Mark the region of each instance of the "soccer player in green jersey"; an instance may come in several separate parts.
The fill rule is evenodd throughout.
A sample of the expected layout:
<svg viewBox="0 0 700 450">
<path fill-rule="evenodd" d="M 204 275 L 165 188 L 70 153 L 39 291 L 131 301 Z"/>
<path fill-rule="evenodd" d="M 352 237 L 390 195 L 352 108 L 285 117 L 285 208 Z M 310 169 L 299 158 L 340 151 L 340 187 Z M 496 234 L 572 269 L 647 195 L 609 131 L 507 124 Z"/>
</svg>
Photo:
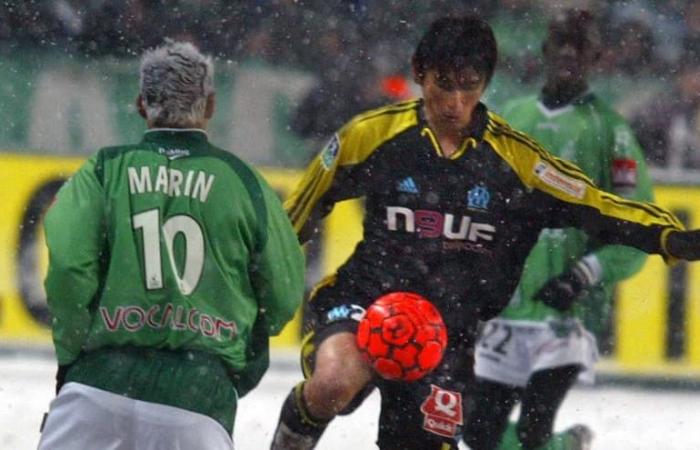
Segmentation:
<svg viewBox="0 0 700 450">
<path fill-rule="evenodd" d="M 584 307 L 598 311 L 600 324 L 605 321 L 615 283 L 632 275 L 642 267 L 647 254 L 633 248 L 616 245 L 606 245 L 577 228 L 544 229 L 528 257 L 518 286 L 508 307 L 495 319 L 486 324 L 475 352 L 475 371 L 478 380 L 465 439 L 473 450 L 512 449 L 587 449 L 592 435 L 586 426 L 577 425 L 551 439 L 556 414 L 567 392 L 579 377 L 592 381 L 592 367 L 597 358 L 596 338 L 583 319 Z M 591 13 L 579 10 L 567 10 L 552 20 L 543 46 L 546 80 L 540 94 L 513 100 L 504 107 L 504 114 L 514 128 L 529 134 L 554 154 L 575 164 L 601 188 L 627 198 L 642 201 L 652 201 L 652 189 L 641 149 L 628 126 L 621 117 L 589 90 L 587 77 L 600 52 L 600 35 Z M 510 414 L 517 400 L 522 404 L 517 424 L 507 424 Z"/>
<path fill-rule="evenodd" d="M 257 172 L 233 155 L 210 144 L 205 129 L 214 109 L 213 62 L 188 43 L 168 41 L 162 46 L 145 52 L 141 61 L 138 109 L 149 129 L 140 143 L 100 149 L 66 182 L 46 216 L 45 227 L 50 265 L 45 283 L 48 303 L 53 315 L 53 337 L 58 361 L 57 396 L 52 402 L 40 442 L 39 449 L 136 448 L 231 449 L 237 399 L 255 386 L 269 365 L 268 336 L 277 334 L 292 317 L 302 297 L 304 261 L 294 229 L 274 192 Z"/>
</svg>

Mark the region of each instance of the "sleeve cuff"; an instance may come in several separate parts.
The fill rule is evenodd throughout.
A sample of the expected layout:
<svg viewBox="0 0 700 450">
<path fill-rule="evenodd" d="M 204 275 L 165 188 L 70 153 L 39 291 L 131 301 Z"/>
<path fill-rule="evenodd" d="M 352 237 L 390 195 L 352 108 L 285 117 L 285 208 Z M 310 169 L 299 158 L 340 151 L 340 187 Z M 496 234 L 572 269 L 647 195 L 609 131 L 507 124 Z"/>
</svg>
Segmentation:
<svg viewBox="0 0 700 450">
<path fill-rule="evenodd" d="M 668 227 L 664 229 L 661 234 L 660 241 L 662 253 L 662 258 L 663 256 L 665 262 L 669 265 L 674 265 L 680 261 L 677 257 L 673 256 L 669 251 L 667 247 L 667 243 L 669 235 L 674 232 L 679 231 L 676 229 Z"/>
</svg>

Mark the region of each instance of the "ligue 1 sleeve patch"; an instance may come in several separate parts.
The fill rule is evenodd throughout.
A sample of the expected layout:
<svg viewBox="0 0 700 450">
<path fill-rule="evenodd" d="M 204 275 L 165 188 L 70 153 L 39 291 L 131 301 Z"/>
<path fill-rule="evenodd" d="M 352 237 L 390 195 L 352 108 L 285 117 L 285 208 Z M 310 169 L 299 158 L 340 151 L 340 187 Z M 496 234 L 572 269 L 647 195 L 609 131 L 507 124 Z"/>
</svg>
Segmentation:
<svg viewBox="0 0 700 450">
<path fill-rule="evenodd" d="M 435 385 L 431 384 L 431 392 L 421 406 L 421 411 L 424 415 L 423 428 L 427 431 L 439 435 L 447 437 L 456 437 L 459 425 L 463 425 L 463 420 L 462 397 L 461 393 L 447 390 Z"/>
<path fill-rule="evenodd" d="M 321 163 L 325 170 L 329 170 L 337 158 L 340 148 L 339 136 L 335 133 L 326 145 L 320 154 L 320 159 Z"/>
<path fill-rule="evenodd" d="M 614 159 L 612 166 L 612 175 L 613 185 L 616 187 L 634 187 L 637 183 L 637 161 L 633 159 Z"/>
<path fill-rule="evenodd" d="M 547 163 L 543 162 L 538 162 L 535 167 L 534 170 L 535 175 L 546 184 L 575 198 L 581 199 L 585 196 L 586 188 L 586 184 L 582 181 L 571 177 L 562 173 Z"/>
</svg>

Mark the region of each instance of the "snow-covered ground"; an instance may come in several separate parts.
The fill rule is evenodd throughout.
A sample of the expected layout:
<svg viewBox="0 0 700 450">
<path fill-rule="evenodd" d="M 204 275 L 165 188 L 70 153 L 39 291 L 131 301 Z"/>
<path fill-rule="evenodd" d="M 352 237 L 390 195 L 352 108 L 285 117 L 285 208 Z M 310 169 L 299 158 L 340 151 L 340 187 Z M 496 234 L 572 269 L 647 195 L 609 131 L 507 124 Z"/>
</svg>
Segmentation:
<svg viewBox="0 0 700 450">
<path fill-rule="evenodd" d="M 700 450 L 700 392 L 654 391 L 628 388 L 598 387 L 574 390 L 566 400 L 557 423 L 557 428 L 561 429 L 578 422 L 589 424 L 596 432 L 593 450 Z M 20 450 L 37 448 L 41 418 L 53 395 L 54 360 L 48 355 L 0 354 L 0 450 Z M 268 448 L 281 404 L 289 390 L 301 377 L 295 367 L 294 356 L 276 353 L 272 356 L 276 362 L 265 377 L 259 388 L 241 401 L 233 439 L 237 450 L 259 450 Z M 318 448 L 322 450 L 359 450 L 377 448 L 373 445 L 378 413 L 378 398 L 376 394 L 351 416 L 339 418 L 329 427 Z"/>
</svg>

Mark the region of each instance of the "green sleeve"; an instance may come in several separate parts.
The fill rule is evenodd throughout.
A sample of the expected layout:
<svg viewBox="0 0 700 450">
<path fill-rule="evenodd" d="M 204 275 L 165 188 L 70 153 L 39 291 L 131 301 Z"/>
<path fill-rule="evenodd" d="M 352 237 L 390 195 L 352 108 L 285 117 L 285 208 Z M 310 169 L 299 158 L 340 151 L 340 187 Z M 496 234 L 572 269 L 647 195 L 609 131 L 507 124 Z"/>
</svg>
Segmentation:
<svg viewBox="0 0 700 450">
<path fill-rule="evenodd" d="M 247 365 L 244 370 L 235 375 L 236 387 L 239 397 L 243 397 L 257 385 L 269 366 L 269 336 L 278 334 L 287 322 L 291 320 L 303 297 L 305 264 L 304 257 L 295 232 L 277 196 L 261 179 L 263 200 L 267 206 L 266 224 L 266 239 L 259 253 L 256 254 L 251 274 L 259 304 L 260 313 L 252 327 L 250 342 L 246 352 Z"/>
<path fill-rule="evenodd" d="M 653 201 L 653 194 L 652 185 L 641 147 L 630 128 L 623 120 L 619 119 L 615 121 L 611 120 L 614 125 L 610 130 L 612 135 L 610 139 L 614 144 L 612 160 L 634 160 L 636 164 L 636 183 L 632 186 L 621 188 L 613 185 L 614 192 L 623 197 L 638 201 Z M 600 281 L 604 284 L 616 283 L 632 276 L 642 268 L 648 255 L 640 250 L 631 247 L 616 245 L 607 245 L 592 253 L 599 262 L 601 267 L 601 277 Z"/>
<path fill-rule="evenodd" d="M 247 363 L 245 369 L 237 372 L 233 375 L 237 393 L 239 398 L 244 396 L 254 388 L 256 387 L 269 366 L 269 337 L 265 323 L 265 317 L 260 315 L 253 325 L 251 332 L 251 337 L 249 345 L 246 350 L 246 355 Z"/>
<path fill-rule="evenodd" d="M 49 255 L 48 273 L 45 282 L 47 301 L 53 316 L 52 329 L 57 358 L 59 365 L 69 364 L 77 358 L 88 333 L 91 321 L 90 306 L 99 289 L 100 260 L 105 250 L 104 191 L 95 173 L 97 155 L 86 162 L 64 185 L 57 194 L 56 200 L 49 210 L 45 219 L 45 232 Z"/>
<path fill-rule="evenodd" d="M 276 194 L 264 183 L 263 188 L 263 197 L 267 207 L 266 232 L 267 238 L 256 257 L 255 263 L 251 273 L 261 311 L 263 311 L 269 335 L 277 335 L 288 321 L 291 320 L 303 297 L 305 263 L 304 258 L 298 239 L 289 219 Z"/>
</svg>

